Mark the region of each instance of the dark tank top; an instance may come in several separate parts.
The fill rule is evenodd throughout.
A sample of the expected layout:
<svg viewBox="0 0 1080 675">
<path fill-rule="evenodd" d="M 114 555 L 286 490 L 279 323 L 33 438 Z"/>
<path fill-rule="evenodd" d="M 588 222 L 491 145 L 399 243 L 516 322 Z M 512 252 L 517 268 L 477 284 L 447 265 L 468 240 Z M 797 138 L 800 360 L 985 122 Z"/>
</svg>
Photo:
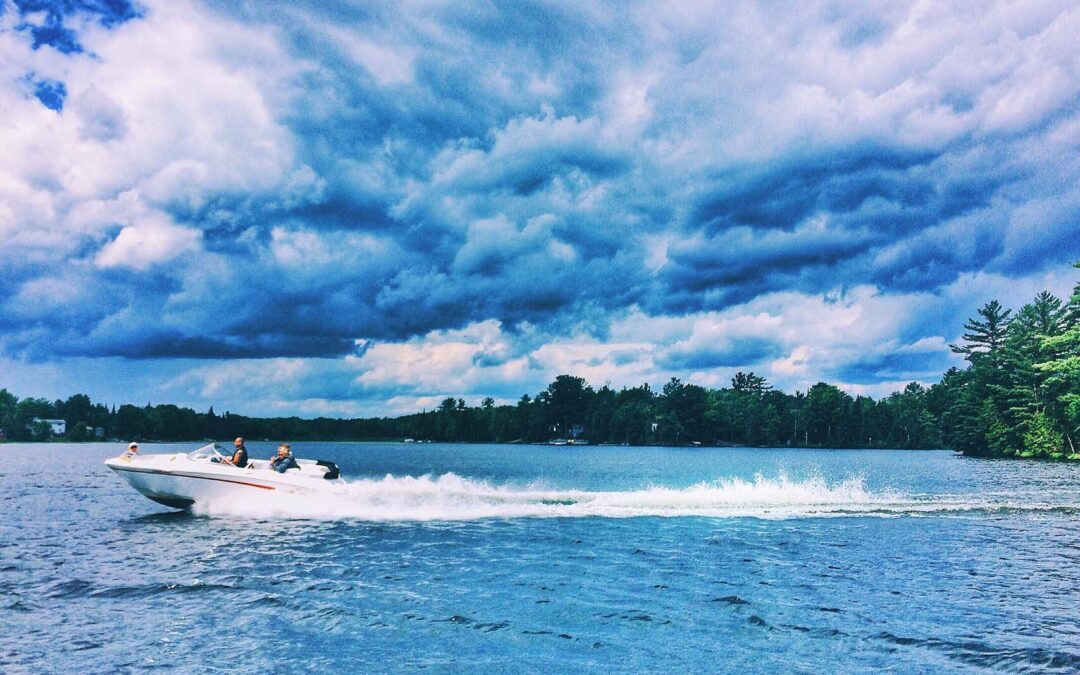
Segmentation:
<svg viewBox="0 0 1080 675">
<path fill-rule="evenodd" d="M 237 449 L 233 456 L 233 462 L 236 467 L 241 468 L 247 467 L 248 459 L 248 455 L 245 447 L 242 446 Z"/>
</svg>

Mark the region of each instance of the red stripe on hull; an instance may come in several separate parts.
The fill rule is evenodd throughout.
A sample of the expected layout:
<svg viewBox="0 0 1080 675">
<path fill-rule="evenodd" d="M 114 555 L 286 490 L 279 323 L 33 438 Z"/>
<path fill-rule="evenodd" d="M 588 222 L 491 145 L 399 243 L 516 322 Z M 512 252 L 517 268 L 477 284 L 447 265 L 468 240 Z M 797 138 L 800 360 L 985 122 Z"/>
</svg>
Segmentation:
<svg viewBox="0 0 1080 675">
<path fill-rule="evenodd" d="M 266 490 L 275 490 L 275 487 L 235 480 L 194 474 L 183 472 L 173 472 L 149 469 L 141 469 L 114 467 L 114 470 L 121 471 L 129 471 L 133 473 L 147 473 L 157 475 L 164 475 L 174 477 L 190 478 L 223 482 L 253 487 Z"/>
</svg>

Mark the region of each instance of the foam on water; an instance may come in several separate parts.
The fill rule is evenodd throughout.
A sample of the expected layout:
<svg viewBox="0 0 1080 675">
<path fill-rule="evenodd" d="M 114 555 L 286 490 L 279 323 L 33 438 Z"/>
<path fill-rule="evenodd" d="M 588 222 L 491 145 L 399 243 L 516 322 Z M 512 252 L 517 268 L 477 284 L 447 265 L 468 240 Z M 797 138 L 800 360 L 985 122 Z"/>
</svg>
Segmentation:
<svg viewBox="0 0 1080 675">
<path fill-rule="evenodd" d="M 907 495 L 891 490 L 872 492 L 859 475 L 831 484 L 819 477 L 793 481 L 783 472 L 773 479 L 758 474 L 753 480 L 726 478 L 680 488 L 655 486 L 623 491 L 595 491 L 545 488 L 541 485 L 495 484 L 450 473 L 437 476 L 386 476 L 382 479 L 355 480 L 335 485 L 332 492 L 317 495 L 247 494 L 197 505 L 195 511 L 201 515 L 264 518 L 358 519 L 376 521 L 453 521 L 489 518 L 556 517 L 677 517 L 681 516 L 783 518 L 862 515 L 894 516 L 951 511 L 1076 508 L 1080 505 L 1048 505 L 1019 501 L 1004 495 L 975 502 L 970 496 L 930 495 Z"/>
</svg>

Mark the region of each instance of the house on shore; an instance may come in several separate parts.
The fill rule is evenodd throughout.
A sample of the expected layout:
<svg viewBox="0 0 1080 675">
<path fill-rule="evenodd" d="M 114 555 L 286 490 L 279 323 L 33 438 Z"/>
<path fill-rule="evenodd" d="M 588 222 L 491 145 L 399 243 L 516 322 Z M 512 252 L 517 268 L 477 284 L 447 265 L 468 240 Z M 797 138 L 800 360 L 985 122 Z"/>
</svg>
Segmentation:
<svg viewBox="0 0 1080 675">
<path fill-rule="evenodd" d="M 62 436 L 66 434 L 66 421 L 62 419 L 48 419 L 35 417 L 32 421 L 34 425 L 43 422 L 49 425 L 52 436 Z"/>
</svg>

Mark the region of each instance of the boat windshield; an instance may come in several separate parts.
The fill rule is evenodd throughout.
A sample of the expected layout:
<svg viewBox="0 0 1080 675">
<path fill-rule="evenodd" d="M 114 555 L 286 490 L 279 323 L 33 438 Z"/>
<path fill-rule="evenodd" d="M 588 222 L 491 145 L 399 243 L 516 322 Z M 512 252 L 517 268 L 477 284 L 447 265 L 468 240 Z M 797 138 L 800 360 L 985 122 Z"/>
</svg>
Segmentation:
<svg viewBox="0 0 1080 675">
<path fill-rule="evenodd" d="M 208 460 L 216 457 L 221 459 L 223 456 L 220 451 L 220 447 L 215 443 L 211 443 L 187 454 L 190 460 Z"/>
</svg>

